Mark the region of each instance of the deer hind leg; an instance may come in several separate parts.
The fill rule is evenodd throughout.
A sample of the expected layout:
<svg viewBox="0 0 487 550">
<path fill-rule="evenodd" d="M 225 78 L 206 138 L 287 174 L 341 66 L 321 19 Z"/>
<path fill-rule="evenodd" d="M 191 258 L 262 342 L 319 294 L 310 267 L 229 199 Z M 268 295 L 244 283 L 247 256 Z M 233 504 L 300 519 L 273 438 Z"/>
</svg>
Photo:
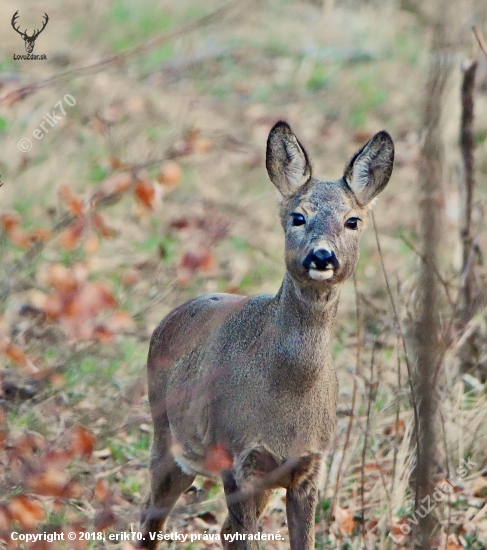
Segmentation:
<svg viewBox="0 0 487 550">
<path fill-rule="evenodd" d="M 151 493 L 141 518 L 141 529 L 144 540 L 139 542 L 138 547 L 153 550 L 158 546 L 157 536 L 158 532 L 163 530 L 167 518 L 181 494 L 189 488 L 196 477 L 183 472 L 170 452 L 169 438 L 155 436 L 151 451 L 150 474 Z"/>
<path fill-rule="evenodd" d="M 229 513 L 221 532 L 225 550 L 259 550 L 257 541 L 240 540 L 236 539 L 225 541 L 225 535 L 229 536 L 254 534 L 258 533 L 257 520 L 263 512 L 272 492 L 272 474 L 276 469 L 278 465 L 274 457 L 263 448 L 256 448 L 244 454 L 235 461 L 235 472 L 224 472 L 223 481 Z"/>
<path fill-rule="evenodd" d="M 234 534 L 232 519 L 230 513 L 226 518 L 221 530 L 221 537 L 223 548 L 226 550 L 237 550 L 236 541 L 224 540 L 229 538 L 229 536 Z M 264 490 L 254 495 L 256 521 L 259 519 L 266 507 L 274 491 L 275 490 L 269 489 L 268 490 Z M 238 528 L 235 532 L 242 532 Z"/>
</svg>

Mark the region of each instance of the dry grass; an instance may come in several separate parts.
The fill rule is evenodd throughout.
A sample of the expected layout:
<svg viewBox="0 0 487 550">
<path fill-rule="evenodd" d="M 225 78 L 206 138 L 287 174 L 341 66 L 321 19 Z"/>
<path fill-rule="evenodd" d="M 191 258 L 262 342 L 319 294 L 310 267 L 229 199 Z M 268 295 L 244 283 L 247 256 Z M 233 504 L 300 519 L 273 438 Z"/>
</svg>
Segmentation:
<svg viewBox="0 0 487 550">
<path fill-rule="evenodd" d="M 267 132 L 277 119 L 286 118 L 309 150 L 317 175 L 339 177 L 347 159 L 371 133 L 385 127 L 394 137 L 398 153 L 392 180 L 374 210 L 382 251 L 379 257 L 372 223 L 365 234 L 357 276 L 359 323 L 352 280 L 343 288 L 334 351 L 340 382 L 339 424 L 329 455 L 327 477 L 317 518 L 317 538 L 321 548 L 393 548 L 391 538 L 413 513 L 409 477 L 414 463 L 413 420 L 404 351 L 383 276 L 382 260 L 407 344 L 420 259 L 403 240 L 417 247 L 416 163 L 420 140 L 418 111 L 427 63 L 427 32 L 419 20 L 393 3 L 338 4 L 329 12 L 317 3 L 274 1 L 238 6 L 219 21 L 180 36 L 155 49 L 90 75 L 68 76 L 10 105 L 1 104 L 1 214 L 15 213 L 19 221 L 17 237 L 4 229 L 0 237 L 1 361 L 0 442 L 0 530 L 42 531 L 77 527 L 89 531 L 107 525 L 107 533 L 136 529 L 141 502 L 148 488 L 147 470 L 150 428 L 144 369 L 149 337 L 157 322 L 177 304 L 201 292 L 230 291 L 246 294 L 277 291 L 283 274 L 283 242 L 274 191 L 267 179 L 263 162 Z M 20 16 L 33 26 L 45 10 L 51 18 L 33 53 L 47 53 L 48 62 L 11 62 L 14 53 L 23 53 L 23 45 L 8 24 L 18 5 L 6 0 L 0 30 L 7 40 L 0 75 L 2 95 L 70 68 L 87 65 L 178 27 L 218 6 L 215 1 L 201 7 L 193 2 L 79 2 L 69 7 L 47 0 L 40 6 L 20 8 Z M 487 467 L 486 388 L 477 378 L 459 377 L 457 355 L 464 327 L 452 325 L 444 367 L 440 463 L 459 489 L 435 509 L 442 523 L 441 548 L 462 548 L 482 549 L 487 545 L 486 495 L 480 484 Z M 461 203 L 457 189 L 458 69 L 451 80 L 444 132 L 447 149 L 443 261 L 438 268 L 454 299 L 458 288 L 461 251 L 458 232 Z M 221 488 L 198 479 L 195 490 L 183 496 L 171 519 L 170 530 L 199 533 L 216 532 L 225 512 Z M 107 310 L 89 310 L 97 325 L 81 326 L 68 315 L 45 317 L 46 300 L 60 297 L 63 284 L 52 273 L 62 264 L 67 284 L 98 293 L 103 287 L 116 303 L 106 300 Z M 481 249 L 487 160 L 486 91 L 477 90 L 478 189 L 473 222 Z M 36 228 L 52 230 L 73 212 L 73 203 L 59 196 L 63 184 L 85 203 L 81 207 L 88 222 L 81 236 L 59 231 L 33 249 L 23 241 Z M 56 449 L 64 452 L 65 487 L 56 495 L 39 491 L 39 458 Z M 19 493 L 40 500 L 48 514 L 31 512 L 33 524 L 15 522 L 11 504 Z M 67 93 L 77 102 L 39 142 L 31 134 Z M 277 492 L 262 522 L 264 532 L 286 532 L 283 494 Z M 129 186 L 109 204 L 97 200 L 113 186 L 113 176 Z M 73 427 L 84 425 L 95 437 L 93 455 L 88 440 L 77 447 Z M 93 227 L 93 201 L 113 235 L 100 236 Z M 458 481 L 456 469 L 467 456 L 476 464 L 466 477 Z M 197 268 L 184 271 L 184 259 L 205 251 Z M 357 398 L 347 446 L 346 442 L 354 382 Z M 30 137 L 33 148 L 25 154 L 16 146 L 22 137 Z M 163 179 L 169 157 L 180 177 Z M 142 190 L 155 189 L 153 209 L 145 208 L 140 199 L 151 200 Z M 124 323 L 113 324 L 113 312 L 127 313 Z M 484 315 L 475 321 L 478 332 L 486 335 Z M 191 548 L 218 548 L 217 544 L 194 543 Z M 446 329 L 451 312 L 445 304 L 443 325 Z M 89 338 L 78 339 L 79 330 L 88 330 Z M 87 547 L 129 547 L 107 543 Z M 357 331 L 362 345 L 357 361 Z"/>
</svg>

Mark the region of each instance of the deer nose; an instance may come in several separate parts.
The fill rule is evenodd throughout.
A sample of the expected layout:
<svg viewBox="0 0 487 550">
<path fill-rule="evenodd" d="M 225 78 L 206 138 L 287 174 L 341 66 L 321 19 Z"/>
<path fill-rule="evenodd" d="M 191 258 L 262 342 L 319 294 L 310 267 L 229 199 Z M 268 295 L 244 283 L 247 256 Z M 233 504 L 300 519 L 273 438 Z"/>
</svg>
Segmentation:
<svg viewBox="0 0 487 550">
<path fill-rule="evenodd" d="M 303 263 L 303 266 L 307 269 L 316 269 L 321 271 L 325 271 L 329 269 L 335 270 L 339 267 L 339 263 L 334 252 L 326 249 L 320 249 L 312 251 L 308 254 Z"/>
</svg>

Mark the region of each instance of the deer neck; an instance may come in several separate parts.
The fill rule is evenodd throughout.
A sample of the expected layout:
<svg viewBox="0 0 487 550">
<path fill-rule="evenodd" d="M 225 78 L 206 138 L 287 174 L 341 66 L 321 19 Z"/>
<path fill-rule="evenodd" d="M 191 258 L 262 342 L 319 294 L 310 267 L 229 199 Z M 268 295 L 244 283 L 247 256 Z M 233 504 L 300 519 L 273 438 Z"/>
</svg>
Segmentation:
<svg viewBox="0 0 487 550">
<path fill-rule="evenodd" d="M 341 285 L 329 285 L 322 291 L 300 287 L 287 272 L 281 287 L 275 298 L 275 305 L 274 314 L 270 320 L 272 324 L 269 334 L 274 335 L 273 347 L 276 357 L 276 365 L 281 372 L 289 371 L 288 380 L 299 380 L 300 384 L 306 379 L 312 381 L 316 375 L 327 370 L 332 365 L 331 358 L 331 341 L 334 323 L 336 317 Z"/>
<path fill-rule="evenodd" d="M 321 332 L 329 332 L 333 327 L 337 312 L 341 289 L 341 285 L 328 285 L 321 290 L 301 286 L 294 281 L 287 271 L 282 284 L 275 298 L 276 304 L 276 313 L 279 318 L 284 319 L 294 327 L 303 324 L 308 330 L 317 328 Z"/>
</svg>

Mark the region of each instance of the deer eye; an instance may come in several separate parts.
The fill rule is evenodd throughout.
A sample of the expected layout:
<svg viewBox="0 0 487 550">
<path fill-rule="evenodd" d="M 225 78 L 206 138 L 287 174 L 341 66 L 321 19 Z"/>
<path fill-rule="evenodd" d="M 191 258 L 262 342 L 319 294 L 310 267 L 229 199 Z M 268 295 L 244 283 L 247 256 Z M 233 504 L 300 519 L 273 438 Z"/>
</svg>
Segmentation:
<svg viewBox="0 0 487 550">
<path fill-rule="evenodd" d="M 292 218 L 292 225 L 294 226 L 298 226 L 302 225 L 306 223 L 305 217 L 302 214 L 298 213 L 293 213 L 291 214 Z"/>
<path fill-rule="evenodd" d="M 358 228 L 358 221 L 361 221 L 360 218 L 356 217 L 351 217 L 345 222 L 345 226 L 350 229 L 355 230 L 359 229 Z"/>
</svg>

